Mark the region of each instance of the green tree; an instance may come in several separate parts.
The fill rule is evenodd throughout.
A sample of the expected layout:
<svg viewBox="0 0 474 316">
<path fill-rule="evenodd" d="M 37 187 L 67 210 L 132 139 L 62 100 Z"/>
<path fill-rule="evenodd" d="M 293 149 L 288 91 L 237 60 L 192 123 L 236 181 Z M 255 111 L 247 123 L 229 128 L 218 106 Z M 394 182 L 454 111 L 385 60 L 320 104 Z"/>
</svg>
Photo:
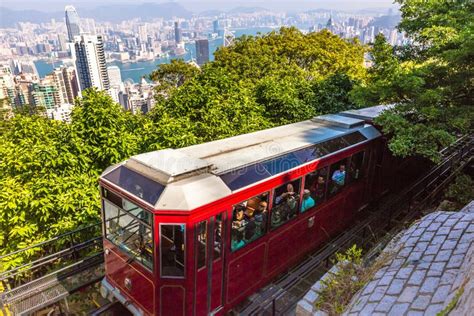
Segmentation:
<svg viewBox="0 0 474 316">
<path fill-rule="evenodd" d="M 372 51 L 375 63 L 369 71 L 367 83 L 356 88 L 351 95 L 357 104 L 397 103 L 396 107 L 382 115 L 378 120 L 386 133 L 392 135 L 389 146 L 394 153 L 399 156 L 420 155 L 435 161 L 439 159 L 438 150 L 453 141 L 456 135 L 472 131 L 474 119 L 473 96 L 472 92 L 474 43 L 472 33 L 474 4 L 470 1 L 433 0 L 429 1 L 407 0 L 397 0 L 401 6 L 402 18 L 399 29 L 406 32 L 414 41 L 401 58 L 394 53 L 382 37 L 378 36 Z"/>
<path fill-rule="evenodd" d="M 174 59 L 168 64 L 160 64 L 157 69 L 150 74 L 149 78 L 154 81 L 158 83 L 158 86 L 156 87 L 157 97 L 162 98 L 168 96 L 175 89 L 183 85 L 186 81 L 195 77 L 199 72 L 199 68 L 192 64 L 188 63 L 181 59 Z"/>
</svg>

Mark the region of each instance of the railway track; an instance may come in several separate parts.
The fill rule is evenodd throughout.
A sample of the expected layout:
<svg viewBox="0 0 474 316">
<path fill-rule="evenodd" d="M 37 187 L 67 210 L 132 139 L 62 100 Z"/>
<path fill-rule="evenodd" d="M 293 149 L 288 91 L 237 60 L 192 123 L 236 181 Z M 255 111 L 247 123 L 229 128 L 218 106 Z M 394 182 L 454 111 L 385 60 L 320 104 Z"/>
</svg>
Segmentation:
<svg viewBox="0 0 474 316">
<path fill-rule="evenodd" d="M 306 292 L 330 267 L 330 263 L 335 253 L 343 251 L 355 243 L 368 251 L 368 257 L 374 257 L 400 228 L 419 216 L 421 209 L 431 200 L 452 180 L 456 173 L 472 161 L 473 157 L 474 137 L 470 135 L 461 138 L 451 146 L 442 151 L 443 160 L 418 181 L 398 194 L 386 198 L 383 204 L 372 210 L 366 209 L 362 218 L 357 224 L 338 236 L 314 253 L 308 256 L 284 275 L 249 298 L 234 311 L 238 315 L 277 315 L 290 314 L 296 303 Z M 0 274 L 0 314 L 26 315 L 58 302 L 75 292 L 102 279 L 104 274 L 102 246 L 100 232 L 102 226 L 98 223 L 56 237 L 52 239 L 0 257 L 0 262 L 38 248 L 43 255 L 39 258 Z M 111 304 L 93 312 L 97 315 L 118 306 Z"/>
<path fill-rule="evenodd" d="M 383 203 L 374 208 L 365 210 L 362 219 L 356 225 L 340 234 L 323 247 L 307 257 L 297 265 L 289 270 L 281 277 L 251 296 L 233 312 L 238 315 L 292 315 L 297 303 L 318 279 L 322 277 L 331 267 L 331 263 L 336 253 L 343 252 L 354 244 L 364 249 L 366 261 L 370 261 L 376 257 L 396 234 L 408 224 L 421 215 L 421 211 L 433 201 L 461 170 L 474 160 L 474 135 L 469 135 L 461 138 L 455 143 L 441 152 L 443 157 L 442 161 L 431 169 L 422 177 L 404 190 L 395 195 L 386 197 Z"/>
</svg>

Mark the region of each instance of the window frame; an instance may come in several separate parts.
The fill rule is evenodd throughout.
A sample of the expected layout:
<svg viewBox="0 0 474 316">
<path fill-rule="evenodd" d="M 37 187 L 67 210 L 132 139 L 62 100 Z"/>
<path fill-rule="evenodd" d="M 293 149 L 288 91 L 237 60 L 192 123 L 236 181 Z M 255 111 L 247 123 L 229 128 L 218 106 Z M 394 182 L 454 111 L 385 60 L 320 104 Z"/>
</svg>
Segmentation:
<svg viewBox="0 0 474 316">
<path fill-rule="evenodd" d="M 103 228 L 103 238 L 110 242 L 129 258 L 129 260 L 136 262 L 141 266 L 152 273 L 156 272 L 155 271 L 156 257 L 154 234 L 154 222 L 155 214 L 146 208 L 124 197 L 117 192 L 110 191 L 110 190 L 102 186 L 101 197 L 102 214 Z M 147 227 L 150 229 L 152 236 L 152 263 L 151 268 L 147 266 L 143 263 L 138 260 L 136 256 L 131 255 L 129 251 L 121 247 L 114 242 L 108 238 L 106 218 L 105 211 L 105 203 L 107 202 L 118 208 L 118 209 Z M 148 212 L 151 217 L 151 224 L 147 223 L 130 212 L 119 206 L 115 203 L 106 197 L 105 190 L 119 197 L 123 200 L 124 198 L 128 202 L 136 205 L 136 206 L 141 208 L 144 212 Z"/>
<path fill-rule="evenodd" d="M 230 252 L 233 253 L 245 248 L 247 245 L 251 244 L 256 241 L 265 236 L 269 231 L 268 223 L 270 218 L 269 213 L 270 215 L 270 204 L 272 200 L 272 189 L 268 190 L 266 190 L 258 194 L 253 195 L 250 197 L 238 203 L 233 204 L 231 207 L 231 211 L 230 230 L 230 236 L 229 240 L 230 244 Z M 268 193 L 267 204 L 267 218 L 265 224 L 263 225 L 264 229 L 264 233 L 247 243 L 246 243 L 241 247 L 237 249 L 232 248 L 233 226 L 232 226 L 234 217 L 235 207 L 254 198 L 262 195 L 266 193 Z"/>
<path fill-rule="evenodd" d="M 159 241 L 159 261 L 160 265 L 159 269 L 160 273 L 160 278 L 169 279 L 186 279 L 187 271 L 186 267 L 187 253 L 187 228 L 186 223 L 169 222 L 158 223 L 159 229 L 159 237 L 158 235 Z M 163 225 L 184 226 L 183 239 L 184 248 L 183 265 L 184 263 L 183 270 L 183 276 L 165 276 L 163 275 L 162 254 L 162 243 L 161 245 L 162 230 L 161 228 Z"/>
<path fill-rule="evenodd" d="M 209 235 L 208 233 L 209 223 L 207 219 L 200 221 L 195 224 L 195 240 L 196 248 L 195 246 L 196 258 L 196 270 L 199 271 L 206 268 L 207 267 L 209 258 L 208 257 L 208 250 Z M 200 257 L 199 246 L 201 242 L 199 239 L 200 225 L 204 224 L 203 223 L 205 224 L 205 234 L 206 236 L 204 246 L 204 264 L 201 266 L 199 266 L 199 261 Z"/>
<path fill-rule="evenodd" d="M 303 212 L 301 210 L 301 205 L 300 208 L 300 214 L 306 214 L 304 213 L 310 212 L 315 209 L 319 209 L 321 205 L 324 205 L 330 197 L 328 195 L 328 189 L 329 181 L 328 181 L 330 173 L 330 163 L 329 165 L 319 166 L 313 171 L 307 173 L 303 175 L 304 181 L 301 192 L 301 204 L 303 201 L 303 197 L 304 191 L 306 188 L 306 178 L 312 173 L 319 172 L 320 170 L 327 169 L 327 172 L 325 177 L 324 192 L 324 196 L 321 202 L 317 203 L 316 202 L 318 201 L 315 201 L 315 206 Z M 319 175 L 316 176 L 319 177 Z"/>
<path fill-rule="evenodd" d="M 351 155 L 348 163 L 349 167 L 348 168 L 350 172 L 349 175 L 349 181 L 348 185 L 361 181 L 362 179 L 366 177 L 367 167 L 367 149 L 363 149 L 361 150 L 356 152 Z M 352 161 L 354 157 L 355 156 L 362 153 L 362 161 L 360 167 L 360 171 L 361 175 L 357 178 L 353 178 L 352 173 L 351 167 L 352 165 Z"/>
<path fill-rule="evenodd" d="M 270 231 L 274 231 L 288 223 L 297 218 L 300 213 L 300 209 L 302 200 L 302 189 L 304 186 L 304 181 L 305 175 L 303 175 L 291 180 L 286 182 L 271 189 L 271 204 L 269 210 L 269 220 L 267 220 L 269 223 L 269 229 Z M 272 222 L 273 210 L 275 205 L 274 204 L 275 190 L 290 183 L 295 182 L 295 181 L 299 181 L 300 182 L 299 187 L 299 191 L 295 190 L 299 195 L 298 204 L 297 208 L 296 215 L 284 222 L 277 226 L 273 227 Z"/>
<path fill-rule="evenodd" d="M 329 173 L 328 178 L 329 180 L 326 186 L 326 200 L 329 200 L 338 195 L 342 192 L 346 190 L 346 189 L 352 182 L 348 181 L 349 176 L 348 175 L 348 165 L 350 162 L 350 158 L 353 156 L 349 155 L 351 156 L 347 156 L 327 165 L 329 168 Z M 331 184 L 332 186 L 332 175 L 337 169 L 331 171 L 333 165 L 337 164 L 341 165 L 340 164 L 341 161 L 345 161 L 344 166 L 345 164 L 345 172 L 346 172 L 344 180 L 344 185 L 338 189 L 335 193 L 331 194 L 330 189 Z"/>
</svg>

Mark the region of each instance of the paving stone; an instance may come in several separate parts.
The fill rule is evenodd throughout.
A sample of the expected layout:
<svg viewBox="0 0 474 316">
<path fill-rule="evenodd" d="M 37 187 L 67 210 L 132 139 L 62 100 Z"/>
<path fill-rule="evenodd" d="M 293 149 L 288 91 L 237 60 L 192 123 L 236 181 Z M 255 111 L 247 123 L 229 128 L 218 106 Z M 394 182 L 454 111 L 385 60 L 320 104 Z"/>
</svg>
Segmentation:
<svg viewBox="0 0 474 316">
<path fill-rule="evenodd" d="M 459 220 L 459 218 L 451 218 L 453 217 L 450 218 L 444 222 L 443 226 L 446 226 L 450 228 L 454 227 Z"/>
<path fill-rule="evenodd" d="M 363 316 L 371 316 L 374 310 L 378 303 L 367 303 L 364 308 L 361 310 L 360 315 Z"/>
<path fill-rule="evenodd" d="M 426 310 L 425 311 L 425 315 L 436 315 L 443 309 L 443 305 L 441 304 L 430 304 Z"/>
<path fill-rule="evenodd" d="M 447 296 L 448 296 L 451 286 L 449 285 L 445 285 L 443 286 L 439 286 L 432 298 L 431 303 L 444 303 Z"/>
<path fill-rule="evenodd" d="M 427 277 L 424 281 L 422 286 L 420 289 L 420 293 L 427 293 L 431 294 L 434 293 L 440 281 L 440 278 L 434 277 Z"/>
<path fill-rule="evenodd" d="M 459 268 L 461 265 L 463 261 L 465 256 L 460 254 L 461 255 L 453 255 L 450 259 L 447 265 L 447 268 Z"/>
<path fill-rule="evenodd" d="M 363 295 L 371 294 L 375 288 L 378 284 L 379 281 L 377 280 L 373 280 L 375 281 L 371 281 L 366 285 L 365 286 L 363 291 L 362 294 Z"/>
<path fill-rule="evenodd" d="M 409 306 L 409 304 L 407 303 L 401 303 L 399 304 L 395 304 L 391 309 L 388 315 L 391 316 L 398 316 L 402 315 L 408 310 Z"/>
<path fill-rule="evenodd" d="M 415 261 L 420 260 L 423 254 L 421 251 L 413 251 L 407 259 L 409 261 Z"/>
<path fill-rule="evenodd" d="M 400 279 L 408 279 L 414 268 L 413 266 L 409 266 L 407 267 L 401 268 L 395 276 Z"/>
<path fill-rule="evenodd" d="M 404 280 L 396 279 L 392 281 L 392 282 L 386 293 L 390 295 L 396 295 L 401 293 L 405 284 Z"/>
<path fill-rule="evenodd" d="M 436 231 L 441 227 L 442 223 L 438 222 L 434 222 L 426 228 L 426 231 Z"/>
<path fill-rule="evenodd" d="M 452 230 L 449 234 L 447 238 L 449 239 L 453 239 L 457 240 L 461 237 L 464 232 L 464 230 L 462 229 L 458 229 L 456 230 Z"/>
<path fill-rule="evenodd" d="M 459 221 L 453 228 L 456 230 L 464 231 L 469 225 L 469 221 Z"/>
<path fill-rule="evenodd" d="M 424 316 L 424 313 L 420 311 L 409 310 L 406 315 L 409 316 Z"/>
<path fill-rule="evenodd" d="M 313 305 L 304 300 L 300 300 L 298 303 L 297 307 L 296 309 L 298 314 L 301 315 L 307 316 L 308 315 L 312 315 L 313 309 Z"/>
<path fill-rule="evenodd" d="M 369 298 L 369 302 L 377 302 L 381 300 L 385 293 L 388 287 L 389 286 L 377 286 L 372 293 Z"/>
<path fill-rule="evenodd" d="M 402 267 L 402 266 L 405 262 L 405 259 L 395 259 L 395 261 L 394 259 L 390 265 L 390 269 L 397 269 L 397 270 Z"/>
<path fill-rule="evenodd" d="M 441 247 L 441 244 L 435 244 L 437 245 L 432 245 L 428 246 L 424 253 L 426 255 L 437 254 Z"/>
<path fill-rule="evenodd" d="M 430 303 L 431 297 L 432 296 L 424 295 L 420 295 L 414 300 L 410 308 L 412 309 L 421 310 L 425 310 Z"/>
<path fill-rule="evenodd" d="M 448 235 L 451 231 L 451 227 L 440 227 L 436 232 L 436 236 L 443 236 Z"/>
<path fill-rule="evenodd" d="M 394 278 L 394 275 L 386 275 L 380 279 L 378 283 L 378 285 L 387 286 L 391 283 Z"/>
<path fill-rule="evenodd" d="M 384 276 L 385 273 L 388 269 L 388 267 L 385 267 L 381 269 L 375 273 L 374 278 L 374 279 L 378 279 Z"/>
<path fill-rule="evenodd" d="M 369 296 L 368 295 L 364 295 L 364 296 L 359 297 L 356 303 L 351 307 L 350 312 L 357 312 L 361 311 L 364 306 L 365 306 L 368 301 Z"/>
<path fill-rule="evenodd" d="M 409 246 L 415 246 L 419 238 L 420 237 L 410 237 L 410 239 L 409 237 L 405 243 L 405 246 L 411 247 Z"/>
<path fill-rule="evenodd" d="M 466 233 L 470 233 L 474 232 L 474 224 L 470 224 L 466 229 L 465 231 Z"/>
<path fill-rule="evenodd" d="M 453 284 L 457 274 L 457 270 L 456 270 L 450 269 L 452 270 L 447 270 L 443 271 L 440 281 L 440 285 L 449 284 Z"/>
<path fill-rule="evenodd" d="M 319 282 L 317 282 L 312 286 L 311 290 L 316 291 L 314 292 L 318 293 L 325 288 L 325 287 L 323 283 L 318 281 Z"/>
<path fill-rule="evenodd" d="M 443 244 L 441 248 L 443 250 L 454 250 L 457 244 L 457 240 L 446 240 Z"/>
<path fill-rule="evenodd" d="M 435 259 L 435 261 L 449 261 L 450 258 L 452 253 L 452 250 L 443 250 L 439 251 Z"/>
<path fill-rule="evenodd" d="M 449 217 L 449 215 L 444 213 L 442 213 L 438 215 L 434 221 L 437 222 L 442 222 L 444 223 Z"/>
<path fill-rule="evenodd" d="M 423 260 L 417 264 L 417 269 L 424 270 L 429 269 L 430 264 L 431 266 L 431 261 L 434 259 L 430 258 L 432 259 L 429 259 L 429 261 L 425 260 Z"/>
<path fill-rule="evenodd" d="M 408 257 L 411 252 L 412 252 L 413 248 L 414 247 L 405 247 L 403 248 L 399 251 L 397 256 L 404 257 L 404 258 Z"/>
<path fill-rule="evenodd" d="M 418 228 L 411 233 L 411 237 L 418 237 L 422 235 L 425 230 L 425 228 Z"/>
<path fill-rule="evenodd" d="M 446 265 L 446 262 L 436 262 L 431 264 L 430 268 L 427 273 L 427 276 L 440 276 L 443 274 L 443 270 Z"/>
<path fill-rule="evenodd" d="M 305 294 L 304 299 L 311 303 L 315 303 L 319 295 L 314 291 L 310 290 L 311 291 L 308 291 L 306 295 Z"/>
<path fill-rule="evenodd" d="M 468 242 L 464 242 L 462 243 L 458 243 L 455 249 L 453 254 L 466 254 L 470 245 L 470 243 Z"/>
<path fill-rule="evenodd" d="M 425 242 L 431 241 L 432 237 L 433 238 L 435 234 L 435 232 L 433 232 L 425 231 L 420 238 L 419 241 L 423 242 L 427 241 Z"/>
<path fill-rule="evenodd" d="M 430 245 L 434 245 L 441 244 L 445 241 L 446 237 L 447 236 L 441 236 L 437 235 L 431 240 Z"/>
<path fill-rule="evenodd" d="M 419 289 L 419 286 L 407 286 L 400 295 L 397 300 L 399 302 L 406 303 L 412 303 L 417 294 Z"/>
<path fill-rule="evenodd" d="M 429 244 L 427 241 L 419 241 L 415 246 L 414 251 L 424 252 L 427 248 Z"/>
<path fill-rule="evenodd" d="M 426 262 L 430 263 L 434 261 L 435 257 L 435 255 L 424 255 L 422 258 L 422 262 Z"/>
<path fill-rule="evenodd" d="M 408 282 L 408 284 L 413 285 L 421 285 L 424 279 L 426 272 L 423 270 L 415 270 L 412 274 Z"/>
<path fill-rule="evenodd" d="M 474 240 L 474 233 L 465 233 L 461 238 L 459 242 L 468 242 Z"/>
<path fill-rule="evenodd" d="M 376 307 L 374 310 L 375 311 L 381 312 L 385 312 L 385 313 L 389 311 L 395 302 L 397 298 L 394 296 L 385 295 L 380 302 Z"/>
</svg>

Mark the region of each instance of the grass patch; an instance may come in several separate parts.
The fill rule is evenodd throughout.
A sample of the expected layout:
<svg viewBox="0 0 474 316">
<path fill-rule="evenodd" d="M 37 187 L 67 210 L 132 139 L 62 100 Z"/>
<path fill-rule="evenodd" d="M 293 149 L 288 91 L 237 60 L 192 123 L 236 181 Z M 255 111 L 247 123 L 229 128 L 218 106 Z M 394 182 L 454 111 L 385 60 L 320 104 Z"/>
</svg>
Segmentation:
<svg viewBox="0 0 474 316">
<path fill-rule="evenodd" d="M 315 304 L 315 307 L 326 312 L 330 315 L 339 315 L 343 313 L 355 294 L 366 284 L 372 279 L 373 275 L 393 257 L 393 254 L 384 252 L 370 265 L 363 264 L 362 249 L 354 245 L 344 253 L 336 253 L 336 259 L 339 269 L 336 273 L 321 281 L 323 286 L 322 290 L 319 293 L 318 299 Z"/>
</svg>

